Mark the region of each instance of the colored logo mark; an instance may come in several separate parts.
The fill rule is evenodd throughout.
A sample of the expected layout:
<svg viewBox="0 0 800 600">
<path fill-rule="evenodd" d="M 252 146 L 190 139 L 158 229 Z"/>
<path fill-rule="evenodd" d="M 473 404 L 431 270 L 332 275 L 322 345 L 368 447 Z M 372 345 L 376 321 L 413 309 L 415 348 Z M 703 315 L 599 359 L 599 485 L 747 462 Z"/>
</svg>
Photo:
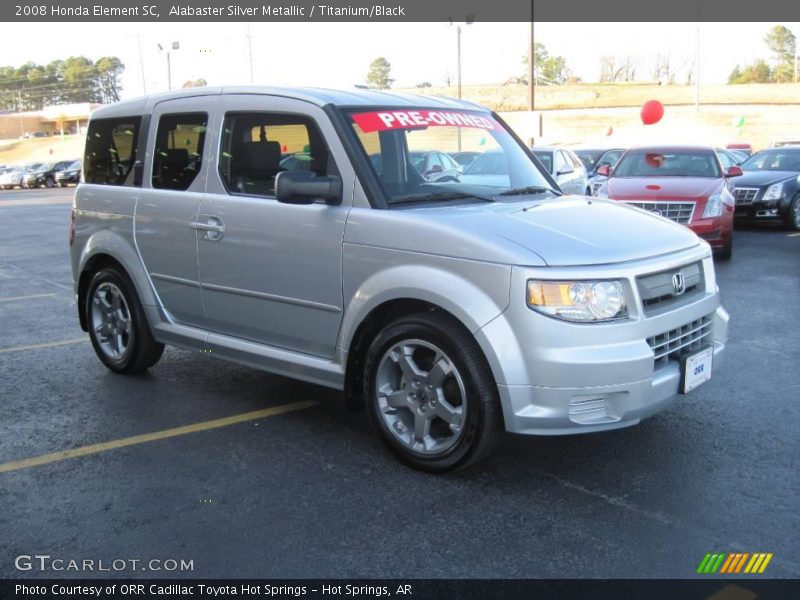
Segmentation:
<svg viewBox="0 0 800 600">
<path fill-rule="evenodd" d="M 701 574 L 762 574 L 773 557 L 773 553 L 707 553 L 697 568 L 696 573 Z"/>
</svg>

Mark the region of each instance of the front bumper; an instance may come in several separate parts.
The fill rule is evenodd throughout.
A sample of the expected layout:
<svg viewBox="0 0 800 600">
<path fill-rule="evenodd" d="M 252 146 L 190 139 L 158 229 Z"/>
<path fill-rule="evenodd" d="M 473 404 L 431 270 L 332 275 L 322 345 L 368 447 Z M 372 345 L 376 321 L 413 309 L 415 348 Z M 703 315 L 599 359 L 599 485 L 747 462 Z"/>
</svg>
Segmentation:
<svg viewBox="0 0 800 600">
<path fill-rule="evenodd" d="M 498 386 L 503 405 L 513 407 L 511 413 L 506 415 L 506 429 L 513 433 L 540 435 L 560 435 L 586 433 L 622 428 L 637 424 L 642 420 L 665 409 L 678 397 L 681 374 L 679 362 L 670 360 L 665 366 L 653 371 L 652 378 L 643 380 L 604 386 L 564 388 L 529 386 Z M 725 347 L 724 342 L 714 341 L 713 367 L 715 372 Z M 716 317 L 720 321 L 719 328 L 727 328 L 727 313 L 720 308 Z"/>
<path fill-rule="evenodd" d="M 720 306 L 712 260 L 707 244 L 669 259 L 655 259 L 637 264 L 595 266 L 590 268 L 548 269 L 515 268 L 512 276 L 511 297 L 523 300 L 527 278 L 566 280 L 595 278 L 624 280 L 629 301 L 629 318 L 605 324 L 570 324 L 538 314 L 520 302 L 511 304 L 507 311 L 477 332 L 476 338 L 486 354 L 496 378 L 507 431 L 521 434 L 556 435 L 593 432 L 630 426 L 666 408 L 678 395 L 681 378 L 679 356 L 681 352 L 708 345 L 713 347 L 715 369 L 727 342 L 728 313 Z M 639 296 L 637 278 L 698 263 L 703 265 L 704 287 L 693 292 L 682 305 L 645 309 Z"/>
<path fill-rule="evenodd" d="M 768 202 L 756 201 L 750 204 L 741 205 L 737 205 L 734 215 L 735 219 L 750 220 L 764 220 L 779 219 L 783 217 L 784 212 L 783 207 L 785 203 L 781 200 Z"/>
</svg>

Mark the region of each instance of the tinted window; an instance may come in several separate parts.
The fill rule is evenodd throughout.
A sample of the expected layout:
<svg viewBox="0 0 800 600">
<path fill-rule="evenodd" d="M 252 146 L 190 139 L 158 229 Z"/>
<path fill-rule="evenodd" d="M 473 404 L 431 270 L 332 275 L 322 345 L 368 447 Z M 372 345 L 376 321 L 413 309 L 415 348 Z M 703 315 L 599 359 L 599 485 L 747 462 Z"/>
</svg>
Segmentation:
<svg viewBox="0 0 800 600">
<path fill-rule="evenodd" d="M 118 119 L 95 119 L 90 122 L 87 134 L 86 149 L 84 158 L 86 183 L 109 185 L 130 185 L 133 181 L 131 175 L 136 156 L 136 147 L 140 125 L 140 117 Z"/>
<path fill-rule="evenodd" d="M 551 152 L 535 151 L 533 153 L 536 157 L 549 172 L 553 173 L 553 155 Z"/>
<path fill-rule="evenodd" d="M 789 148 L 783 149 L 767 150 L 757 153 L 741 164 L 741 168 L 747 170 L 800 171 L 800 149 L 793 150 Z"/>
<path fill-rule="evenodd" d="M 708 177 L 712 178 L 721 177 L 719 163 L 715 153 L 711 151 L 690 151 L 658 152 L 643 150 L 636 150 L 627 152 L 617 165 L 613 173 L 613 177 Z"/>
<path fill-rule="evenodd" d="M 206 113 L 190 113 L 186 114 L 167 114 L 160 118 L 157 131 L 153 163 L 152 186 L 159 189 L 184 190 L 188 189 L 200 171 L 208 118 Z"/>
<path fill-rule="evenodd" d="M 313 121 L 306 116 L 268 113 L 229 113 L 224 120 L 220 161 L 220 173 L 229 192 L 253 195 L 274 196 L 275 178 L 280 171 L 301 170 L 311 171 L 321 176 L 335 172 L 335 167 L 323 138 Z"/>
</svg>

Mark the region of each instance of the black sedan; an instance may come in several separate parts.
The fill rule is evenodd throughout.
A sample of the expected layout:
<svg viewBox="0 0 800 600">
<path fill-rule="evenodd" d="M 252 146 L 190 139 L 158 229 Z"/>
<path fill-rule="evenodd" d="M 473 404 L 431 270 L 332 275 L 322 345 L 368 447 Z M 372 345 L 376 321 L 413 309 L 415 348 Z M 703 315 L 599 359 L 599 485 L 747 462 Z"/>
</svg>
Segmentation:
<svg viewBox="0 0 800 600">
<path fill-rule="evenodd" d="M 800 147 L 782 147 L 765 150 L 757 153 L 741 164 L 744 175 L 735 180 L 734 194 L 736 203 L 735 219 L 764 220 L 781 220 L 789 230 L 800 230 Z"/>
<path fill-rule="evenodd" d="M 70 160 L 53 163 L 46 163 L 42 164 L 37 168 L 28 172 L 25 176 L 24 187 L 33 188 L 42 186 L 51 188 L 56 186 L 56 173 L 62 170 L 72 164 L 75 160 Z"/>
<path fill-rule="evenodd" d="M 55 179 L 57 184 L 62 187 L 65 187 L 69 184 L 79 184 L 82 165 L 80 159 L 72 162 L 61 170 L 55 172 Z"/>
</svg>

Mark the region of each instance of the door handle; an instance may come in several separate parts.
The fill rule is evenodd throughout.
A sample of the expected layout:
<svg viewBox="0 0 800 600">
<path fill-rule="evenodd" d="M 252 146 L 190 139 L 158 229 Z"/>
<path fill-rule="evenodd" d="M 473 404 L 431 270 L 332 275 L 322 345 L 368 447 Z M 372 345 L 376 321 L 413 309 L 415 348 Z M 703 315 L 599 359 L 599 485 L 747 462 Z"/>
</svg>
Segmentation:
<svg viewBox="0 0 800 600">
<path fill-rule="evenodd" d="M 206 216 L 204 222 L 200 220 L 196 221 L 190 223 L 190 227 L 196 230 L 204 232 L 200 238 L 210 241 L 218 241 L 223 239 L 225 227 L 223 222 L 219 217 L 213 216 Z"/>
</svg>

